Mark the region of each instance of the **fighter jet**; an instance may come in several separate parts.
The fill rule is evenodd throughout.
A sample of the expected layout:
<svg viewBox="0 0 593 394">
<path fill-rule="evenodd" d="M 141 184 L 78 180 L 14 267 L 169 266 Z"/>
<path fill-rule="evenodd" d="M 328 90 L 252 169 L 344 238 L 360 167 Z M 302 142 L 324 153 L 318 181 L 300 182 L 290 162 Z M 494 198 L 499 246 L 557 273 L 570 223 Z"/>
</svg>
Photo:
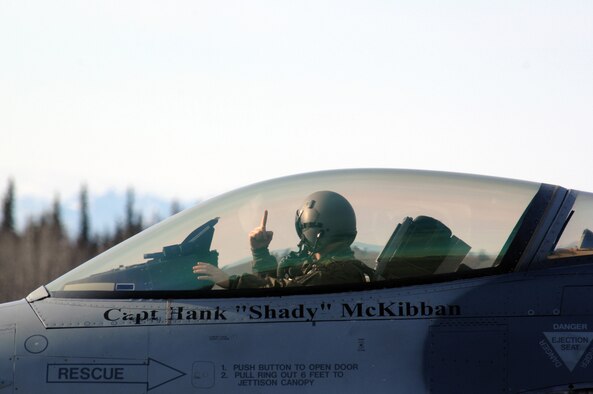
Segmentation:
<svg viewBox="0 0 593 394">
<path fill-rule="evenodd" d="M 252 185 L 213 198 L 163 221 L 32 292 L 25 299 L 0 305 L 0 393 L 335 393 L 540 393 L 590 392 L 593 385 L 593 194 L 546 184 L 464 174 L 390 169 L 362 169 L 329 171 L 291 176 Z"/>
</svg>

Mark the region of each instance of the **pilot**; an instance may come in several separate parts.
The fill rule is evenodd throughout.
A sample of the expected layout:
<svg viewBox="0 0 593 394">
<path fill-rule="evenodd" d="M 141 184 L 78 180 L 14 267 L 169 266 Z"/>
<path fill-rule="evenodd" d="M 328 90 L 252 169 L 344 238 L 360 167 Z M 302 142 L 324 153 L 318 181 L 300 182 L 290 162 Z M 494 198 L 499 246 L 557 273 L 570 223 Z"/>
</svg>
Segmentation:
<svg viewBox="0 0 593 394">
<path fill-rule="evenodd" d="M 357 234 L 355 213 L 350 203 L 340 194 L 329 191 L 320 191 L 309 195 L 301 208 L 296 212 L 295 223 L 296 231 L 300 239 L 298 252 L 291 252 L 278 263 L 275 257 L 271 255 L 268 248 L 273 238 L 273 232 L 266 229 L 268 211 L 264 212 L 261 224 L 248 234 L 253 258 L 252 267 L 253 273 L 236 276 L 230 276 L 215 266 L 205 263 L 198 263 L 192 270 L 199 280 L 210 280 L 222 287 L 230 289 L 241 288 L 257 288 L 307 286 L 365 282 L 373 277 L 374 271 L 355 258 L 350 246 Z"/>
</svg>

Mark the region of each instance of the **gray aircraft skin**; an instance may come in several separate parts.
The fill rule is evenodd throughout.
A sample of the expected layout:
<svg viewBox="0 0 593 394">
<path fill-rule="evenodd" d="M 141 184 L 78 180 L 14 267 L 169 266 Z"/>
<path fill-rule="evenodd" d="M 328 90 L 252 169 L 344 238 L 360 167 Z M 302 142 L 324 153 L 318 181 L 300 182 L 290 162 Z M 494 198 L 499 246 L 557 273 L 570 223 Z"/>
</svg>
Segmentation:
<svg viewBox="0 0 593 394">
<path fill-rule="evenodd" d="M 366 169 L 330 171 L 292 176 L 252 185 L 207 201 L 163 221 L 34 291 L 25 299 L 0 305 L 0 393 L 296 393 L 371 392 L 375 393 L 582 392 L 593 390 L 593 239 L 593 195 L 552 185 L 480 176 L 408 170 Z M 275 231 L 268 250 L 279 259 L 298 252 L 294 215 L 309 194 L 322 190 L 334 191 L 348 199 L 356 214 L 357 235 L 352 247 L 356 259 L 374 270 L 362 282 L 292 286 L 290 277 L 279 287 L 239 287 L 229 289 L 196 277 L 191 268 L 198 262 L 212 263 L 234 279 L 252 276 L 252 257 L 247 234 L 260 224 L 263 211 L 268 211 L 267 228 Z"/>
</svg>

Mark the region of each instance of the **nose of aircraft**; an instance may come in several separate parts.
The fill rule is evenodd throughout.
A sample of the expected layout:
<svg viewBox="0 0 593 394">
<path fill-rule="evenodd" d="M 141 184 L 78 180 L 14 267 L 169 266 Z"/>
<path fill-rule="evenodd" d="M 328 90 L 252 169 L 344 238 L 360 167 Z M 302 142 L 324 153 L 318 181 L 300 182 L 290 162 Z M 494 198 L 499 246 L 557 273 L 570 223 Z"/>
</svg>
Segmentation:
<svg viewBox="0 0 593 394">
<path fill-rule="evenodd" d="M 25 354 L 27 351 L 25 344 L 28 338 L 38 335 L 44 331 L 43 326 L 26 300 L 22 300 L 0 304 L 0 393 L 4 393 L 3 389 L 9 388 L 15 384 L 14 377 L 16 357 L 21 353 Z"/>
<path fill-rule="evenodd" d="M 26 307 L 26 302 L 23 300 L 0 305 L 0 391 L 13 385 L 14 381 L 14 365 L 16 328 L 15 311 L 22 309 L 23 303 Z"/>
</svg>

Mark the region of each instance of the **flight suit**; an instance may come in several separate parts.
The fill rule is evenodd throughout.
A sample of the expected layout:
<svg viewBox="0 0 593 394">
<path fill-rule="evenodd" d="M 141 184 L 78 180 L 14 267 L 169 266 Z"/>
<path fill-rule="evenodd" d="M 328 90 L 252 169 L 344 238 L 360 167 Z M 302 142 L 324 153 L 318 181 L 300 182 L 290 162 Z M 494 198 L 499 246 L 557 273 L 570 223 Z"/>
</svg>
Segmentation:
<svg viewBox="0 0 593 394">
<path fill-rule="evenodd" d="M 269 288 L 326 285 L 353 283 L 363 283 L 372 278 L 374 271 L 363 263 L 355 259 L 353 251 L 348 247 L 322 256 L 318 261 L 312 261 L 309 257 L 298 256 L 294 253 L 284 258 L 279 265 L 276 258 L 270 254 L 267 248 L 253 250 L 253 274 L 245 274 L 238 276 L 232 276 L 229 280 L 231 289 L 246 288 Z"/>
</svg>

